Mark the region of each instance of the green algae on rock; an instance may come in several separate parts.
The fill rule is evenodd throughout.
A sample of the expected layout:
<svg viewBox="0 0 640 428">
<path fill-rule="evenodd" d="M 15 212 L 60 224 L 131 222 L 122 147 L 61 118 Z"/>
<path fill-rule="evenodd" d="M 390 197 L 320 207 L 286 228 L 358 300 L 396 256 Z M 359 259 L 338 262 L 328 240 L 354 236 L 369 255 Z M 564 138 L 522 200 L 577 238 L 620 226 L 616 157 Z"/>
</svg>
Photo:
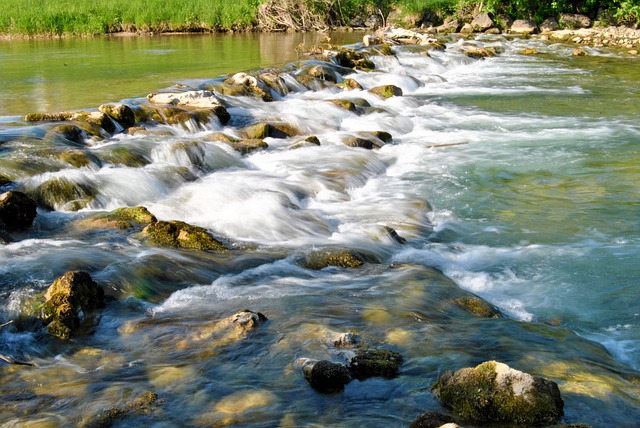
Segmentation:
<svg viewBox="0 0 640 428">
<path fill-rule="evenodd" d="M 392 378 L 396 376 L 403 361 L 402 355 L 396 352 L 388 350 L 366 349 L 361 349 L 356 351 L 356 355 L 351 359 L 350 367 L 350 371 L 353 377 L 357 379 L 364 379 L 374 377 Z"/>
<path fill-rule="evenodd" d="M 552 424 L 562 417 L 564 404 L 557 384 L 552 381 L 515 370 L 503 363 L 493 361 L 489 361 L 472 368 L 465 368 L 452 372 L 445 372 L 432 387 L 432 391 L 437 398 L 463 420 L 473 423 L 501 423 L 525 425 L 537 425 Z"/>
<path fill-rule="evenodd" d="M 142 237 L 149 242 L 156 245 L 169 247 L 189 249 L 217 251 L 228 251 L 227 246 L 213 237 L 206 229 L 196 226 L 191 225 L 181 221 L 159 221 L 147 225 L 142 231 Z"/>
<path fill-rule="evenodd" d="M 40 310 L 42 319 L 50 334 L 65 340 L 77 334 L 83 317 L 95 309 L 104 307 L 104 291 L 91 277 L 89 273 L 82 271 L 70 271 L 56 279 L 44 294 L 45 302 Z"/>
<path fill-rule="evenodd" d="M 381 85 L 383 86 L 378 86 L 370 89 L 369 92 L 379 96 L 386 99 L 395 96 L 402 96 L 403 94 L 402 89 L 394 85 Z"/>
<path fill-rule="evenodd" d="M 91 184 L 85 183 L 76 183 L 65 177 L 56 177 L 48 180 L 39 185 L 33 192 L 35 198 L 39 206 L 49 210 L 65 210 L 76 211 L 85 207 L 96 197 L 96 191 Z"/>
<path fill-rule="evenodd" d="M 332 250 L 328 249 L 313 252 L 304 256 L 301 265 L 306 268 L 314 270 L 320 270 L 327 267 L 354 268 L 360 267 L 370 260 L 378 262 L 373 257 L 367 256 L 358 252 L 350 250 Z"/>
</svg>

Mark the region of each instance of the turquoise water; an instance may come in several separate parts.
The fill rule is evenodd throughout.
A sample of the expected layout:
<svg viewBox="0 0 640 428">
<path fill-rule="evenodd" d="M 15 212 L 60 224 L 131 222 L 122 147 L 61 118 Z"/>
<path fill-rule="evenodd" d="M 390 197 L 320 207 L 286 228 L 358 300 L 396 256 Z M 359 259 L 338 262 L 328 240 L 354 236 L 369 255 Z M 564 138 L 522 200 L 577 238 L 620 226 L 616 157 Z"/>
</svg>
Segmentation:
<svg viewBox="0 0 640 428">
<path fill-rule="evenodd" d="M 136 98 L 181 82 L 195 86 L 222 73 L 285 63 L 300 37 L 282 35 L 273 57 L 245 57 L 211 73 L 195 59 L 209 57 L 208 48 L 193 47 L 194 69 L 177 69 L 165 75 L 137 74 L 158 64 L 145 60 L 126 73 L 136 80 L 135 87 L 120 93 L 131 77 L 110 77 L 92 84 L 91 98 L 57 97 L 48 76 L 41 85 L 54 96 L 36 105 L 27 100 L 0 112 L 0 171 L 15 181 L 5 187 L 31 192 L 51 177 L 62 177 L 97 188 L 98 196 L 82 211 L 39 211 L 34 228 L 18 235 L 19 242 L 0 247 L 0 322 L 18 317 L 28 299 L 69 269 L 87 269 L 116 301 L 108 305 L 94 334 L 63 345 L 47 339 L 38 330 L 3 328 L 0 353 L 21 355 L 39 364 L 36 368 L 2 365 L 0 419 L 5 427 L 37 422 L 54 426 L 73 425 L 151 389 L 163 400 L 153 413 L 128 417 L 122 424 L 150 424 L 156 426 L 406 426 L 424 411 L 446 412 L 429 391 L 440 373 L 494 359 L 557 382 L 564 398 L 566 423 L 588 423 L 595 427 L 635 426 L 640 418 L 638 385 L 640 377 L 640 129 L 640 75 L 638 59 L 616 51 L 592 50 L 589 57 L 571 57 L 572 46 L 498 37 L 473 40 L 447 39 L 447 50 L 425 56 L 420 48 L 396 48 L 396 56 L 374 58 L 378 71 L 351 75 L 366 89 L 385 83 L 401 87 L 405 95 L 384 100 L 362 90 L 293 91 L 271 103 L 241 98 L 226 99 L 233 120 L 226 127 L 217 123 L 201 128 L 164 127 L 161 135 L 125 136 L 91 142 L 84 150 L 102 161 L 79 169 L 51 158 L 59 143 L 24 136 L 35 133 L 18 118 L 34 108 L 77 109 L 120 99 Z M 143 204 L 160 219 L 179 219 L 199 226 L 250 249 L 227 255 L 152 248 L 135 237 L 90 233 L 76 224 L 92 213 Z M 398 378 L 352 381 L 340 395 L 322 395 L 312 390 L 301 375 L 302 358 L 344 360 L 347 355 L 329 345 L 333 337 L 348 330 L 358 333 L 366 345 L 396 350 L 406 358 Z M 307 135 L 317 135 L 322 145 L 290 149 L 297 138 L 265 140 L 270 148 L 244 157 L 207 137 L 215 131 L 237 136 L 239 124 L 266 120 L 288 121 Z M 355 270 L 331 268 L 313 272 L 298 263 L 308 251 L 327 247 L 365 250 L 380 261 Z M 238 342 L 213 340 L 209 333 L 214 322 L 245 308 L 262 311 L 270 321 Z M 470 293 L 483 297 L 506 315 L 502 318 L 478 318 L 451 302 Z M 347 146 L 341 140 L 376 130 L 391 132 L 394 141 L 372 151 Z M 122 45 L 142 43 L 151 52 L 182 52 L 185 40 L 170 37 L 160 42 L 127 40 Z M 133 149 L 150 161 L 147 166 L 125 167 L 109 160 L 118 149 Z M 23 82 L 0 91 L 0 99 L 20 98 L 32 73 L 14 68 L 11 82 Z M 504 48 L 502 54 L 478 62 L 463 55 L 468 44 Z M 373 108 L 357 115 L 326 101 L 337 98 L 365 99 Z M 242 53 L 247 41 L 230 36 L 221 41 Z M 408 241 L 403 246 L 390 238 L 383 227 L 390 226 Z M 78 46 L 64 46 L 62 53 L 73 58 Z M 519 53 L 529 46 L 540 51 L 533 57 Z M 69 89 L 78 80 L 61 73 Z M 184 146 L 197 142 L 199 152 L 186 152 Z M 7 59 L 21 54 L 1 51 Z"/>
</svg>

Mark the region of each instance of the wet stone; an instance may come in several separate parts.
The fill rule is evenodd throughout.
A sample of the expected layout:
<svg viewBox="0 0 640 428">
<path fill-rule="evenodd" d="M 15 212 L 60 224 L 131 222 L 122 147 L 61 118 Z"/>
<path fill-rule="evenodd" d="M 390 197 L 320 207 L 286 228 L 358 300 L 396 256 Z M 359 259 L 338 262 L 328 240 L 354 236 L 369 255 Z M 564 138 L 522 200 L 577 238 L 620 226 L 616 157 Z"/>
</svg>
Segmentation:
<svg viewBox="0 0 640 428">
<path fill-rule="evenodd" d="M 307 364 L 303 369 L 305 377 L 311 386 L 319 392 L 328 393 L 334 393 L 342 391 L 345 385 L 352 380 L 348 369 L 344 364 L 332 362 L 327 360 L 322 360 L 311 364 Z"/>
<path fill-rule="evenodd" d="M 355 356 L 351 359 L 350 370 L 353 377 L 359 379 L 364 379 L 374 377 L 392 378 L 396 376 L 403 361 L 402 355 L 394 351 L 384 350 L 366 349 L 357 351 Z"/>
<path fill-rule="evenodd" d="M 17 191 L 11 191 L 0 194 L 0 224 L 4 224 L 4 228 L 9 231 L 23 229 L 27 228 L 31 226 L 36 216 L 36 210 L 37 206 L 35 201 L 23 192 Z"/>
</svg>

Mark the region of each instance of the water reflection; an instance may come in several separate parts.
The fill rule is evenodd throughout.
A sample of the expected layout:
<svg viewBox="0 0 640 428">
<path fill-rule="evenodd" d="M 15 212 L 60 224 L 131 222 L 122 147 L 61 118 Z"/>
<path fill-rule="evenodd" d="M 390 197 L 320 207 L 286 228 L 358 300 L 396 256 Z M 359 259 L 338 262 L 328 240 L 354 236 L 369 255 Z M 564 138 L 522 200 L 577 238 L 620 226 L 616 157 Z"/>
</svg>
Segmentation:
<svg viewBox="0 0 640 428">
<path fill-rule="evenodd" d="M 104 103 L 145 96 L 149 93 L 191 79 L 209 79 L 224 74 L 263 67 L 281 65 L 297 58 L 296 48 L 300 43 L 308 48 L 329 35 L 336 44 L 352 43 L 362 38 L 362 33 L 313 33 L 286 34 L 235 34 L 175 35 L 62 39 L 12 40 L 0 42 L 0 116 L 21 115 L 31 112 L 44 112 L 92 108 Z"/>
</svg>

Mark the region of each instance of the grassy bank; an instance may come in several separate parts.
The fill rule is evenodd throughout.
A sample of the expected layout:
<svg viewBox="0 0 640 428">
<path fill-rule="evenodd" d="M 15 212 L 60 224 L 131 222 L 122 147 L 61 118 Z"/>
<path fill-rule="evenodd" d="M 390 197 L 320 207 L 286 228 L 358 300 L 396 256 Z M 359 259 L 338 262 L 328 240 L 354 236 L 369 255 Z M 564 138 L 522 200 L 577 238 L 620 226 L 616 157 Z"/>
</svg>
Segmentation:
<svg viewBox="0 0 640 428">
<path fill-rule="evenodd" d="M 640 22 L 640 0 L 230 0 L 113 0 L 98 2 L 94 0 L 1 0 L 0 17 L 0 34 L 17 36 L 52 35 L 95 35 L 125 31 L 148 32 L 204 31 L 307 29 L 335 26 L 350 25 L 357 16 L 365 19 L 372 14 L 386 19 L 392 11 L 400 10 L 402 14 L 413 14 L 420 17 L 427 15 L 437 21 L 447 15 L 467 16 L 477 11 L 487 11 L 496 14 L 509 14 L 513 19 L 532 18 L 539 22 L 548 17 L 555 17 L 562 13 L 582 13 L 594 18 L 601 17 L 606 25 L 627 24 Z"/>
</svg>

